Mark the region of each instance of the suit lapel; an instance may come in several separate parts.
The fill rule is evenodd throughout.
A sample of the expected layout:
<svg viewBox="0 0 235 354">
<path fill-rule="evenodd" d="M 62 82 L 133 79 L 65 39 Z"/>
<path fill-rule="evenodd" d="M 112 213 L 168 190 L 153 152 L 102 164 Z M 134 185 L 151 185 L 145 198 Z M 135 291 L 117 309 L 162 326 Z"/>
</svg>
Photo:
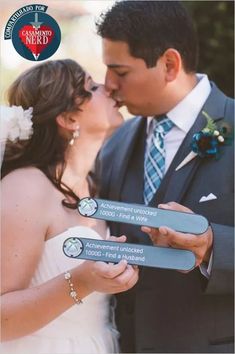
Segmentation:
<svg viewBox="0 0 235 354">
<path fill-rule="evenodd" d="M 195 174 L 197 169 L 202 161 L 202 158 L 196 157 L 178 171 L 175 171 L 176 168 L 189 153 L 191 151 L 190 144 L 191 144 L 193 135 L 203 129 L 206 124 L 206 120 L 202 113 L 203 110 L 207 112 L 215 121 L 222 118 L 224 116 L 226 96 L 212 83 L 212 91 L 205 104 L 198 116 L 194 124 L 185 138 L 181 145 L 168 170 L 161 184 L 159 189 L 149 205 L 155 206 L 159 203 L 173 201 L 180 202 L 183 197 Z"/>
<path fill-rule="evenodd" d="M 133 151 L 138 141 L 140 134 L 145 135 L 146 129 L 146 118 L 136 118 L 132 123 L 128 130 L 127 129 L 123 135 L 122 139 L 113 159 L 114 162 L 111 175 L 111 184 L 109 196 L 110 200 L 120 200 L 120 194 L 123 184 L 128 166 L 133 153 Z"/>
<path fill-rule="evenodd" d="M 204 115 L 200 114 L 197 119 L 190 131 L 186 136 L 171 165 L 164 179 L 163 188 L 165 192 L 163 199 L 163 202 L 167 202 L 172 201 L 180 202 L 192 178 L 195 174 L 198 167 L 201 162 L 200 158 L 197 157 L 183 167 L 179 170 L 175 171 L 176 168 L 183 159 L 188 155 L 191 150 L 190 145 L 194 134 L 199 131 L 205 127 L 205 120 Z"/>
<path fill-rule="evenodd" d="M 136 142 L 129 160 L 124 179 L 125 182 L 120 193 L 120 201 L 128 201 L 129 203 L 140 204 L 144 204 L 143 195 L 144 173 L 144 159 L 146 139 L 146 129 L 143 131 L 140 130 L 138 135 L 136 139 Z"/>
</svg>

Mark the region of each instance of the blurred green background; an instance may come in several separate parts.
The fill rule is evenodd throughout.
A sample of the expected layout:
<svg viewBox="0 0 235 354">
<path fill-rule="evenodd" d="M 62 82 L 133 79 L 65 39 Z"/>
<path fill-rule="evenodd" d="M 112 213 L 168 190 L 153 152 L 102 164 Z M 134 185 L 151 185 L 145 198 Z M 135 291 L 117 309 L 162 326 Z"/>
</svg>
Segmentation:
<svg viewBox="0 0 235 354">
<path fill-rule="evenodd" d="M 182 1 L 191 13 L 198 31 L 200 52 L 198 72 L 203 72 L 207 74 L 211 80 L 215 81 L 218 87 L 230 96 L 234 95 L 234 1 Z M 96 81 L 103 82 L 105 73 L 105 68 L 102 62 L 102 58 L 101 39 L 96 35 L 95 24 L 95 20 L 99 17 L 100 13 L 112 5 L 116 1 L 108 0 L 43 0 L 42 3 L 48 6 L 48 14 L 56 19 L 61 29 L 62 37 L 61 45 L 58 50 L 50 59 L 72 58 L 76 60 L 87 69 Z M 1 95 L 0 99 L 1 103 L 5 103 L 5 93 L 11 82 L 23 71 L 29 67 L 38 64 L 36 62 L 29 61 L 19 56 L 15 50 L 10 40 L 4 40 L 4 29 L 7 22 L 11 15 L 22 6 L 26 6 L 27 4 L 38 3 L 38 0 L 1 0 L 1 12 L 0 16 L 1 26 L 1 52 L 0 71 Z M 125 109 L 121 109 L 125 117 L 129 116 Z"/>
<path fill-rule="evenodd" d="M 234 97 L 234 1 L 184 1 L 184 3 L 191 13 L 197 29 L 199 40 L 199 63 L 198 72 L 205 72 L 211 80 L 215 82 L 219 88 L 225 92 L 229 97 Z"/>
</svg>

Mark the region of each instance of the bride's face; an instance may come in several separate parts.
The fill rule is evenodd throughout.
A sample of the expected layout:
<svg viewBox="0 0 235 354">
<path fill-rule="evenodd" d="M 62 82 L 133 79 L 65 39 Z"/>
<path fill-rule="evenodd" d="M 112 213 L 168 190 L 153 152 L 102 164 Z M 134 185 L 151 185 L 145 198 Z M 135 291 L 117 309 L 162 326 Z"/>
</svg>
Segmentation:
<svg viewBox="0 0 235 354">
<path fill-rule="evenodd" d="M 90 134 L 103 134 L 107 136 L 111 135 L 117 127 L 118 128 L 123 122 L 123 118 L 119 111 L 115 101 L 111 98 L 105 90 L 104 86 L 99 84 L 95 83 L 89 75 L 86 75 L 85 84 L 85 89 L 91 93 L 91 97 L 83 103 L 80 107 L 83 111 L 78 111 L 77 118 L 79 122 L 80 128 L 80 134 L 85 131 Z"/>
</svg>

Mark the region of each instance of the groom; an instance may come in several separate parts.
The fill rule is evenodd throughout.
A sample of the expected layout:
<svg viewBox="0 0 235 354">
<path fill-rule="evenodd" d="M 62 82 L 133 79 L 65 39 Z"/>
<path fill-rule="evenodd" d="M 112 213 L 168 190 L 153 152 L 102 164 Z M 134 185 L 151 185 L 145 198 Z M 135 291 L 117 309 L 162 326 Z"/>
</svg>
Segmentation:
<svg viewBox="0 0 235 354">
<path fill-rule="evenodd" d="M 197 39 L 191 19 L 182 4 L 176 1 L 122 1 L 117 3 L 103 16 L 98 24 L 98 33 L 103 39 L 103 59 L 107 69 L 105 82 L 107 91 L 116 101 L 118 106 L 125 105 L 130 112 L 138 117 L 129 120 L 114 134 L 101 151 L 97 166 L 100 170 L 101 198 L 132 203 L 146 204 L 155 207 L 202 214 L 209 220 L 210 226 L 204 234 L 198 236 L 176 232 L 164 226 L 156 230 L 132 225 L 111 223 L 111 232 L 114 236 L 126 234 L 129 242 L 151 244 L 192 250 L 197 258 L 196 268 L 186 274 L 175 271 L 148 268 L 144 268 L 138 285 L 133 289 L 117 296 L 116 320 L 121 334 L 122 352 L 180 353 L 187 352 L 233 352 L 233 165 L 233 147 L 222 143 L 233 124 L 234 106 L 233 100 L 225 96 L 205 74 L 196 74 L 197 60 Z M 206 114 L 214 119 L 209 136 L 204 132 L 200 133 L 207 125 Z M 195 153 L 192 159 L 191 144 L 197 137 L 200 143 L 194 142 Z M 218 136 L 218 131 L 225 123 L 227 128 Z M 219 159 L 215 159 L 214 152 L 220 153 Z M 214 151 L 210 149 L 212 142 L 216 145 Z M 189 155 L 188 161 L 184 159 Z"/>
</svg>

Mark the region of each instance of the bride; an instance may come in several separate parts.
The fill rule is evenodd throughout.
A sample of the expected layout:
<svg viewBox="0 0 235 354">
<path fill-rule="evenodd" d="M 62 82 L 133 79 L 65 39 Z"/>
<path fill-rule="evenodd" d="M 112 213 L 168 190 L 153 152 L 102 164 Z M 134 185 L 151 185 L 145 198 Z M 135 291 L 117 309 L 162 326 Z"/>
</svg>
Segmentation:
<svg viewBox="0 0 235 354">
<path fill-rule="evenodd" d="M 2 287 L 1 291 L 2 317 L 2 337 L 1 352 L 10 354 L 103 353 L 118 352 L 117 340 L 118 336 L 113 317 L 113 303 L 111 294 L 125 291 L 134 286 L 138 278 L 138 269 L 127 264 L 124 260 L 116 265 L 68 258 L 63 254 L 62 247 L 64 240 L 71 236 L 79 236 L 97 239 L 105 239 L 109 236 L 105 221 L 84 218 L 76 211 L 75 206 L 79 199 L 89 196 L 95 196 L 99 186 L 95 185 L 90 172 L 98 151 L 106 138 L 122 123 L 122 118 L 117 109 L 114 102 L 106 93 L 103 86 L 95 84 L 92 79 L 75 61 L 66 59 L 48 62 L 35 66 L 22 74 L 10 87 L 8 97 L 10 108 L 3 108 L 1 119 L 8 118 L 4 125 L 8 127 L 6 144 L 2 167 L 2 268 Z M 125 236 L 122 237 L 114 240 L 125 241 Z"/>
</svg>

